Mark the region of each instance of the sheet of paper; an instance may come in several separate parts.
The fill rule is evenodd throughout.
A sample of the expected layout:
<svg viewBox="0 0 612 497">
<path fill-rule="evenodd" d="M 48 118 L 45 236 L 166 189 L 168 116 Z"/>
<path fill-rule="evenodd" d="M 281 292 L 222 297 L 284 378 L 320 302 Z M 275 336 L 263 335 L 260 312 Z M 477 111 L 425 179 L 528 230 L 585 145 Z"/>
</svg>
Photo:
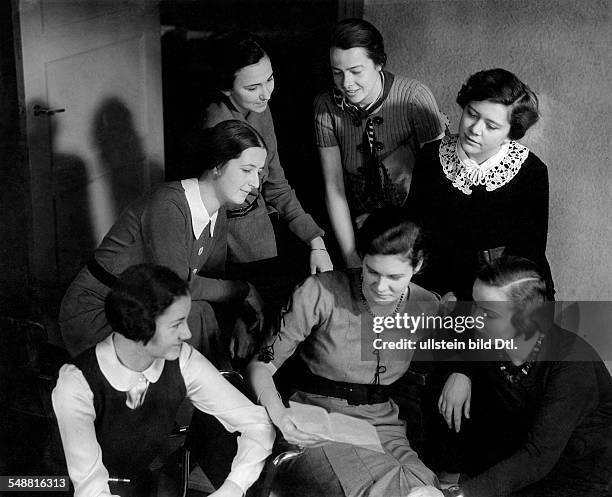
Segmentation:
<svg viewBox="0 0 612 497">
<path fill-rule="evenodd" d="M 384 454 L 376 429 L 366 421 L 338 413 L 328 413 L 324 408 L 290 401 L 290 406 L 292 419 L 298 429 L 307 433 L 316 435 L 331 441 L 350 444 L 378 452 Z"/>
</svg>

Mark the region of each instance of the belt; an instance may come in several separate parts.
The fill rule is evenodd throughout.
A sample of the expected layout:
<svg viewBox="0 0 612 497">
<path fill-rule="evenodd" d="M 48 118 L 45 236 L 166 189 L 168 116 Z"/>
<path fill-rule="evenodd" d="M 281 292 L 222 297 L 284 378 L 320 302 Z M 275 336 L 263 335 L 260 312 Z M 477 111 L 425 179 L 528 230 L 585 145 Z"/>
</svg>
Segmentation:
<svg viewBox="0 0 612 497">
<path fill-rule="evenodd" d="M 96 279 L 109 288 L 113 286 L 117 279 L 117 277 L 110 273 L 106 270 L 97 262 L 95 258 L 91 258 L 87 264 L 87 267 L 89 271 Z"/>
<path fill-rule="evenodd" d="M 351 405 L 375 404 L 387 402 L 389 399 L 388 387 L 384 385 L 358 384 L 331 380 L 314 374 L 308 370 L 298 381 L 297 388 L 305 392 L 320 395 L 344 399 Z"/>
</svg>

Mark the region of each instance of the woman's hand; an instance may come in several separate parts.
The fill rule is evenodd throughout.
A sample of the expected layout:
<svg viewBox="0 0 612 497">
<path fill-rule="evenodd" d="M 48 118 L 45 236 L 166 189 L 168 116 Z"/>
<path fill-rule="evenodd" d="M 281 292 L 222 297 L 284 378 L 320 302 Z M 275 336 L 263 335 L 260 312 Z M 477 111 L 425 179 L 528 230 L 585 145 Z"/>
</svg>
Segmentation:
<svg viewBox="0 0 612 497">
<path fill-rule="evenodd" d="M 425 486 L 419 487 L 414 489 L 409 493 L 407 497 L 443 497 L 444 494 L 438 489 L 432 486 Z"/>
<path fill-rule="evenodd" d="M 229 480 L 225 480 L 223 484 L 216 491 L 209 495 L 209 497 L 242 497 L 243 493 L 242 489 L 234 482 Z"/>
<path fill-rule="evenodd" d="M 310 434 L 298 429 L 291 418 L 291 410 L 283 406 L 278 408 L 268 409 L 268 413 L 273 423 L 281 432 L 287 442 L 303 447 L 316 447 L 328 444 L 330 441 L 319 436 L 318 435 Z"/>
<path fill-rule="evenodd" d="M 254 350 L 256 343 L 256 338 L 250 333 L 246 324 L 242 318 L 238 317 L 235 322 L 233 332 L 230 341 L 230 357 L 244 359 L 251 356 Z"/>
<path fill-rule="evenodd" d="M 310 268 L 311 274 L 315 274 L 320 272 L 333 271 L 333 265 L 330 257 L 326 249 L 311 249 L 310 254 Z"/>
<path fill-rule="evenodd" d="M 318 236 L 310 242 L 310 268 L 311 274 L 315 274 L 318 272 L 324 272 L 333 270 L 333 265 L 322 237 Z"/>
<path fill-rule="evenodd" d="M 461 373 L 454 373 L 449 376 L 446 382 L 439 398 L 438 405 L 439 411 L 444 417 L 449 429 L 453 429 L 453 421 L 456 433 L 460 431 L 461 425 L 462 413 L 468 420 L 470 416 L 471 388 L 471 380 L 465 375 Z"/>
</svg>

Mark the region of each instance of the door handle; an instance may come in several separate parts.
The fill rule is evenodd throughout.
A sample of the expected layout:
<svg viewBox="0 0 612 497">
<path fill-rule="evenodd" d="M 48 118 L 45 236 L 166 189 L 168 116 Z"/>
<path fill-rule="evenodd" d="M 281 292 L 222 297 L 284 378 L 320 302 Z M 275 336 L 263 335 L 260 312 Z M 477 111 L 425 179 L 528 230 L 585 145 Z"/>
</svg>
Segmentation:
<svg viewBox="0 0 612 497">
<path fill-rule="evenodd" d="M 38 105 L 34 105 L 33 110 L 34 116 L 38 116 L 43 115 L 51 116 L 57 113 L 65 112 L 65 109 L 63 108 L 50 109 L 42 107 L 41 106 L 37 104 Z"/>
</svg>

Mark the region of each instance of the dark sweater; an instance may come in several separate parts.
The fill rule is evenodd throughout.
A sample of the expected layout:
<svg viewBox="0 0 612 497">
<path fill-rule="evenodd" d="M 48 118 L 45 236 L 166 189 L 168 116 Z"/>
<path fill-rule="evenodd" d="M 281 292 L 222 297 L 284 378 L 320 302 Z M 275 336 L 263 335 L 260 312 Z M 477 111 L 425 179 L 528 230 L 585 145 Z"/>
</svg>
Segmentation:
<svg viewBox="0 0 612 497">
<path fill-rule="evenodd" d="M 578 336 L 554 325 L 546 335 L 538 359 L 529 373 L 517 384 L 510 383 L 503 375 L 497 362 L 472 362 L 470 375 L 473 383 L 471 420 L 462 428 L 464 471 L 474 476 L 462 484 L 465 497 L 493 497 L 509 495 L 530 495 L 539 496 L 608 495 L 606 490 L 612 491 L 612 380 L 605 366 L 594 351 Z"/>
<path fill-rule="evenodd" d="M 439 157 L 440 140 L 424 146 L 417 160 L 406 208 L 411 216 L 429 231 L 431 239 L 428 263 L 421 278 L 415 281 L 422 286 L 442 294 L 452 290 L 460 300 L 471 300 L 471 291 L 475 273 L 479 265 L 478 251 L 506 246 L 504 254 L 525 257 L 537 263 L 545 272 L 552 288 L 549 265 L 545 255 L 548 225 L 548 179 L 547 168 L 537 156 L 530 152 L 517 174 L 506 184 L 493 191 L 487 191 L 484 186 L 472 186 L 472 193 L 467 195 L 454 186 L 443 172 Z"/>
</svg>

